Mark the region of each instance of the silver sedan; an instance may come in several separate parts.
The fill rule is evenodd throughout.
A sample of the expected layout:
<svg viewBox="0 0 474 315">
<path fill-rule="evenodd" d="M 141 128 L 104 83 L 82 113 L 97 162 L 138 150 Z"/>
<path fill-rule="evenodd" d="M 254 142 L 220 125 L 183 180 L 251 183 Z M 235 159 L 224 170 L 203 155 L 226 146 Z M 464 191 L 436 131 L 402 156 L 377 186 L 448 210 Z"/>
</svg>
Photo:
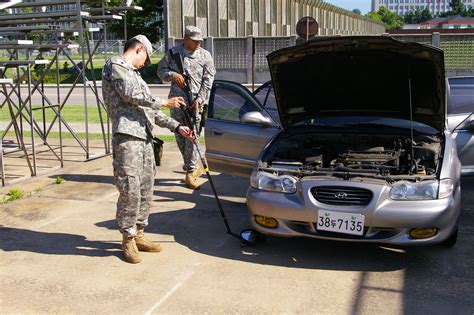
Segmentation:
<svg viewBox="0 0 474 315">
<path fill-rule="evenodd" d="M 273 52 L 267 57 L 273 81 L 252 94 L 240 84 L 227 81 L 216 81 L 212 90 L 206 132 L 206 153 L 211 169 L 233 175 L 250 177 L 247 201 L 250 224 L 261 233 L 284 237 L 300 236 L 333 240 L 411 245 L 455 244 L 457 239 L 461 196 L 460 180 L 461 170 L 453 129 L 447 128 L 446 97 L 447 91 L 442 50 L 420 44 L 403 42 L 387 37 L 361 37 L 332 37 L 313 40 L 305 44 Z"/>
</svg>

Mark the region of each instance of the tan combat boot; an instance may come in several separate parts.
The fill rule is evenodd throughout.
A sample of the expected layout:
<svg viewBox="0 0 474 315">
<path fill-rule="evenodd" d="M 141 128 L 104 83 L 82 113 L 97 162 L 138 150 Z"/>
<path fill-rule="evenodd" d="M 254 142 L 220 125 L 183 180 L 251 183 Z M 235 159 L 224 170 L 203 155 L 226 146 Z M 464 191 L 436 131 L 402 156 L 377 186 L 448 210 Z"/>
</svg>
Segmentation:
<svg viewBox="0 0 474 315">
<path fill-rule="evenodd" d="M 203 173 L 203 171 L 201 167 L 199 167 L 194 170 L 195 171 L 187 172 L 187 173 L 185 177 L 185 182 L 187 186 L 188 187 L 195 190 L 198 189 L 199 189 L 200 185 L 197 181 L 197 180 Z"/>
<path fill-rule="evenodd" d="M 141 262 L 141 258 L 134 238 L 133 236 L 129 236 L 123 235 L 122 248 L 125 258 L 126 261 L 130 263 L 139 263 Z"/>
<path fill-rule="evenodd" d="M 152 242 L 148 240 L 144 237 L 144 226 L 137 225 L 137 234 L 135 237 L 135 242 L 138 249 L 138 250 L 148 252 L 159 252 L 162 250 L 162 246 L 160 244 Z"/>
</svg>

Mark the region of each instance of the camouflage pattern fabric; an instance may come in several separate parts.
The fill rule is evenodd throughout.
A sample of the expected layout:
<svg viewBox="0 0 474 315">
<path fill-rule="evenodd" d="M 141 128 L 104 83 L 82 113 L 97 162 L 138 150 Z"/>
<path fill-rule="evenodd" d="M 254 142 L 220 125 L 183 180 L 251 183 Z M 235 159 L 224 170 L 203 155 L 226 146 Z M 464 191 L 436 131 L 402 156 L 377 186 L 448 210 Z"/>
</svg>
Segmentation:
<svg viewBox="0 0 474 315">
<path fill-rule="evenodd" d="M 155 171 L 155 164 L 153 148 L 151 140 L 154 123 L 160 126 L 165 127 L 173 131 L 179 126 L 179 122 L 161 113 L 161 99 L 152 96 L 148 87 L 141 77 L 140 73 L 123 57 L 114 57 L 107 61 L 103 69 L 103 76 L 102 83 L 103 97 L 112 121 L 113 144 L 113 163 L 115 184 L 120 194 L 117 204 L 116 218 L 120 230 L 124 235 L 131 236 L 136 235 L 136 225 L 147 225 L 153 191 L 153 186 Z"/>
<path fill-rule="evenodd" d="M 183 58 L 183 66 L 185 70 L 189 75 L 191 84 L 190 88 L 193 94 L 194 99 L 197 99 L 201 105 L 199 109 L 195 112 L 195 118 L 199 125 L 204 105 L 208 103 L 214 77 L 216 72 L 212 57 L 209 52 L 202 48 L 199 48 L 193 52 L 188 51 L 184 48 L 184 44 L 171 48 L 172 53 L 179 53 Z M 197 153 L 195 148 L 190 142 L 185 140 L 181 135 L 175 133 L 176 140 L 183 157 L 184 162 L 183 169 L 187 171 L 193 171 L 197 166 Z M 171 82 L 174 74 L 179 73 L 179 68 L 168 51 L 158 64 L 157 75 L 165 82 Z M 188 99 L 186 94 L 176 83 L 172 82 L 169 97 L 182 96 L 188 104 Z M 177 109 L 171 109 L 171 116 L 182 124 L 185 124 L 184 116 L 181 110 Z"/>
<path fill-rule="evenodd" d="M 179 123 L 168 117 L 159 110 L 161 107 L 161 99 L 152 96 L 149 88 L 142 78 L 138 70 L 133 67 L 123 56 L 110 58 L 104 66 L 102 73 L 102 89 L 104 101 L 108 109 L 112 122 L 112 134 L 119 133 L 131 135 L 141 139 L 147 140 L 147 136 L 152 135 L 153 122 L 174 132 Z"/>
<path fill-rule="evenodd" d="M 183 171 L 192 171 L 197 168 L 199 157 L 197 151 L 194 144 L 190 141 L 185 138 L 180 134 L 175 132 L 175 136 L 178 147 L 182 155 L 184 164 L 183 165 Z M 178 121 L 182 121 L 183 123 L 186 122 L 183 110 L 176 108 L 172 108 L 170 111 L 171 117 Z M 200 112 L 195 118 L 196 119 L 196 123 L 199 127 L 201 116 Z M 192 129 L 195 130 L 195 128 Z"/>
<path fill-rule="evenodd" d="M 151 141 L 144 141 L 135 137 L 128 135 L 117 133 L 113 137 L 112 143 L 113 147 L 113 163 L 115 184 L 120 194 L 118 199 L 117 206 L 116 218 L 120 231 L 124 234 L 132 236 L 136 236 L 136 224 L 147 226 L 150 209 L 150 204 L 153 194 L 155 167 L 153 148 Z"/>
</svg>

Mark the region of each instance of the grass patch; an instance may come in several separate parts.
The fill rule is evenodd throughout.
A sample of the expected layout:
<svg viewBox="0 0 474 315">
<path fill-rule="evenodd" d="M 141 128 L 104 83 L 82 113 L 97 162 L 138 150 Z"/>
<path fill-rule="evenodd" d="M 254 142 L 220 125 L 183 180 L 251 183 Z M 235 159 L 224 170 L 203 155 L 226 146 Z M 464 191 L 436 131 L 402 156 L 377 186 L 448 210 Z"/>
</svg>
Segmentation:
<svg viewBox="0 0 474 315">
<path fill-rule="evenodd" d="M 9 196 L 7 200 L 6 198 L 6 202 L 12 201 L 20 199 L 24 197 L 24 193 L 21 189 L 13 188 L 12 189 L 11 188 L 7 194 Z"/>
<path fill-rule="evenodd" d="M 60 184 L 63 182 L 64 182 L 64 178 L 63 178 L 59 176 L 55 178 L 55 182 L 54 183 L 59 185 Z"/>
<path fill-rule="evenodd" d="M 61 113 L 62 117 L 68 122 L 85 122 L 84 110 L 84 106 L 80 105 L 65 105 Z M 100 123 L 100 119 L 99 112 L 96 106 L 88 106 L 88 121 L 91 123 Z M 10 113 L 6 105 L 0 111 L 0 121 L 11 121 Z M 50 108 L 45 109 L 46 122 L 51 122 L 55 115 L 54 111 Z M 41 110 L 34 111 L 34 116 L 36 121 L 43 121 L 43 115 Z M 170 117 L 170 109 L 163 107 L 161 111 Z M 105 110 L 101 109 L 103 121 L 106 122 L 106 115 Z M 39 105 L 35 105 L 32 107 L 36 108 L 40 107 Z"/>
</svg>

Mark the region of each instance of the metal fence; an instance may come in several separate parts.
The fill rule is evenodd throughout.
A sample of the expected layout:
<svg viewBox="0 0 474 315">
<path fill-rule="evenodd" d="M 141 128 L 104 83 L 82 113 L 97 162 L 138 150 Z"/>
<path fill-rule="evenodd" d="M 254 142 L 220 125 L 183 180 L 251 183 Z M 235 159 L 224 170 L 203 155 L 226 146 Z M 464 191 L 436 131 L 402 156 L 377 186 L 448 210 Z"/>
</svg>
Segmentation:
<svg viewBox="0 0 474 315">
<path fill-rule="evenodd" d="M 289 37 L 247 37 L 217 38 L 209 37 L 204 40 L 203 47 L 210 51 L 214 58 L 215 67 L 217 71 L 216 78 L 220 79 L 236 81 L 242 83 L 264 83 L 270 79 L 266 56 L 270 53 L 276 50 L 287 47 L 292 46 L 296 44 L 296 36 Z M 465 75 L 474 75 L 474 34 L 444 34 L 434 33 L 432 34 L 407 35 L 403 34 L 391 34 L 389 35 L 399 40 L 416 42 L 441 48 L 444 52 L 445 58 L 446 76 Z M 175 39 L 171 37 L 168 43 L 169 47 L 182 43 L 182 39 Z M 252 64 L 255 68 L 255 72 L 252 71 Z"/>
<path fill-rule="evenodd" d="M 432 45 L 441 49 L 444 50 L 446 75 L 448 76 L 463 75 L 474 75 L 474 33 L 458 34 L 441 34 L 436 32 L 431 34 L 411 34 L 407 35 L 403 34 L 391 34 L 389 35 L 399 40 L 416 42 L 429 45 Z"/>
<path fill-rule="evenodd" d="M 203 43 L 203 47 L 210 51 L 213 56 L 215 66 L 217 71 L 216 78 L 219 79 L 236 81 L 242 83 L 250 83 L 253 81 L 257 83 L 267 82 L 270 78 L 266 56 L 273 51 L 283 48 L 295 45 L 296 41 L 296 36 L 284 37 L 251 37 L 216 38 L 210 37 L 205 39 Z M 168 43 L 169 47 L 176 45 L 182 44 L 183 39 L 177 39 L 170 37 Z M 252 63 L 256 71 L 252 74 Z"/>
</svg>

